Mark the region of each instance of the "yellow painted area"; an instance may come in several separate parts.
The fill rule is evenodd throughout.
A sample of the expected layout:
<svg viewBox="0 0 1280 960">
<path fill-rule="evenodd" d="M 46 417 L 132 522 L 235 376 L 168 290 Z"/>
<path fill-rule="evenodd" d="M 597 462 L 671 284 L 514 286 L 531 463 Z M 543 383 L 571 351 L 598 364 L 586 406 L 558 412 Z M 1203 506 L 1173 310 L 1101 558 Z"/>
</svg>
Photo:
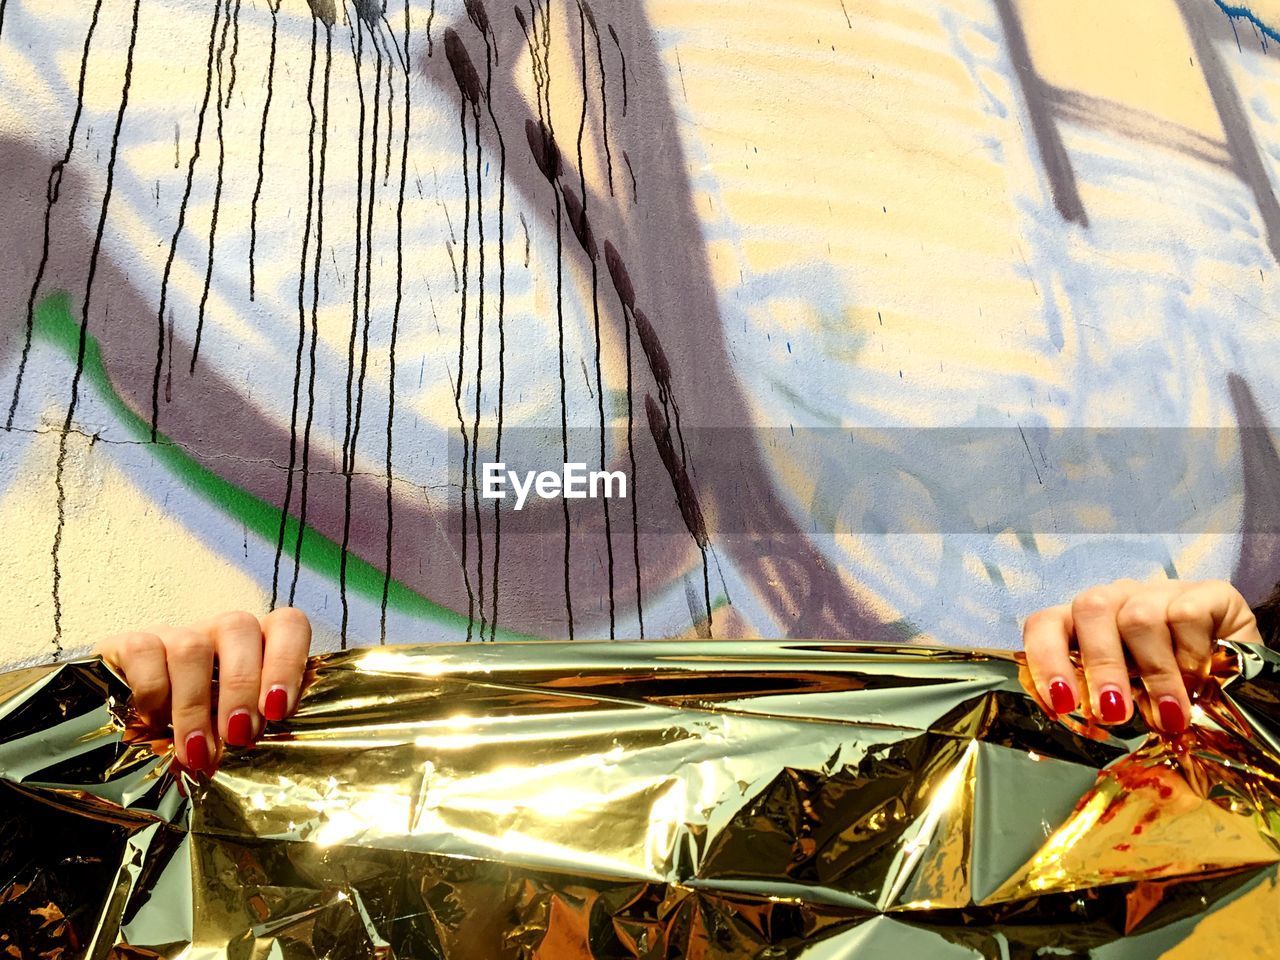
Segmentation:
<svg viewBox="0 0 1280 960">
<path fill-rule="evenodd" d="M 91 451 L 87 437 L 73 435 L 69 440 L 65 485 L 68 492 L 62 557 L 64 635 L 72 653 L 114 633 L 155 623 L 190 622 L 229 609 L 264 610 L 267 598 L 259 584 L 206 545 L 178 517 L 140 492 L 103 451 L 101 442 Z M 42 658 L 53 652 L 48 626 L 52 621 L 50 537 L 57 524 L 54 474 L 60 439 L 56 427 L 30 438 L 21 470 L 0 501 L 0 529 L 6 530 L 6 545 L 0 552 L 0 582 L 5 583 L 5 603 L 0 606 L 0 631 L 5 637 L 5 661 L 12 662 Z"/>
<path fill-rule="evenodd" d="M 1265 22 L 1273 24 L 1280 22 L 1280 0 L 1253 0 L 1250 6 L 1254 13 Z"/>
<path fill-rule="evenodd" d="M 1049 85 L 1109 100 L 1187 127 L 1215 139 L 1224 136 L 1214 104 L 1195 60 L 1194 49 L 1174 0 L 1017 0 L 1035 68 Z"/>
</svg>

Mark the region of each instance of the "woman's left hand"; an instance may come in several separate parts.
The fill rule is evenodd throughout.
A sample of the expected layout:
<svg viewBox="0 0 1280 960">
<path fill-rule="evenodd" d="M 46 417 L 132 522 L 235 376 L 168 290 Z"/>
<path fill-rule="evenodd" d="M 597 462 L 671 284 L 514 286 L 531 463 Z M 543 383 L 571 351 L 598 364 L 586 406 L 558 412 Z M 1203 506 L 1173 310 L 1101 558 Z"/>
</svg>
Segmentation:
<svg viewBox="0 0 1280 960">
<path fill-rule="evenodd" d="M 1214 643 L 1219 639 L 1250 643 L 1262 643 L 1253 612 L 1239 592 L 1226 581 L 1162 581 L 1143 583 L 1133 580 L 1121 580 L 1087 589 L 1067 603 L 1041 610 L 1025 620 L 1023 637 L 1028 665 L 1039 699 L 1058 716 L 1076 710 L 1085 692 L 1080 690 L 1070 652 L 1073 645 L 1078 649 L 1086 680 L 1089 713 L 1105 725 L 1127 722 L 1133 712 L 1130 663 L 1136 669 L 1150 697 L 1155 721 L 1165 733 L 1180 733 L 1189 724 L 1191 695 L 1208 675 Z"/>
</svg>

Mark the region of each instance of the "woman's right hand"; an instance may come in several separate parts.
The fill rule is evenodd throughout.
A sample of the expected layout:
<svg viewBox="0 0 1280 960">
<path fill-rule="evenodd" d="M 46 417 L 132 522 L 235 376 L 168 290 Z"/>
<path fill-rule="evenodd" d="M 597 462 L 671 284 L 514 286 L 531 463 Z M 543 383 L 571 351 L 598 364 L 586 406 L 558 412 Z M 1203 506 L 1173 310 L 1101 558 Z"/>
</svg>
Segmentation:
<svg viewBox="0 0 1280 960">
<path fill-rule="evenodd" d="M 230 612 L 188 627 L 156 625 L 141 631 L 122 633 L 100 642 L 95 651 L 124 676 L 133 693 L 133 704 L 144 722 L 158 730 L 172 724 L 177 758 L 189 771 L 208 774 L 215 768 L 222 744 L 249 746 L 261 732 L 263 720 L 281 721 L 295 710 L 311 639 L 311 628 L 306 615 L 294 608 L 279 608 L 260 618 L 245 612 Z M 214 681 L 216 665 L 217 682 L 216 703 Z"/>
<path fill-rule="evenodd" d="M 1149 696 L 1153 722 L 1167 734 L 1181 733 L 1191 720 L 1191 694 L 1209 674 L 1214 647 L 1218 639 L 1257 644 L 1263 643 L 1255 615 L 1240 592 L 1228 582 L 1218 580 L 1198 581 L 1160 580 L 1142 583 L 1131 579 L 1091 587 L 1067 603 L 1037 611 L 1023 625 L 1027 664 L 1039 699 L 1055 716 L 1068 714 L 1083 706 L 1088 714 L 1105 724 L 1128 722 L 1133 710 L 1131 675 L 1140 678 Z M 1080 687 L 1071 652 L 1076 652 L 1083 668 L 1085 688 Z"/>
</svg>

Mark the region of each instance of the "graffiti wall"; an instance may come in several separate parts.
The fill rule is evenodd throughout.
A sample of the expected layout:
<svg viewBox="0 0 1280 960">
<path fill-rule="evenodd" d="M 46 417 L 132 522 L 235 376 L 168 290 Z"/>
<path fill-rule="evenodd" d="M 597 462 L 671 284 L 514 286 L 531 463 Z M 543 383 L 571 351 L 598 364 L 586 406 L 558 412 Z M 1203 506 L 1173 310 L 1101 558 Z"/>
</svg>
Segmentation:
<svg viewBox="0 0 1280 960">
<path fill-rule="evenodd" d="M 1239 6 L 1208 0 L 801 0 L 767 7 L 735 0 L 89 0 L 0 0 L 0 503 L 3 660 L 9 663 L 70 655 L 122 628 L 291 603 L 313 615 L 322 646 L 539 637 L 773 636 L 924 640 L 967 646 L 1016 645 L 1022 616 L 1091 582 L 1121 576 L 1233 577 L 1255 599 L 1280 575 L 1280 468 L 1267 425 L 1279 401 L 1280 236 L 1280 2 Z M 626 478 L 626 496 L 494 498 L 486 477 L 497 462 L 518 473 L 577 464 Z"/>
</svg>

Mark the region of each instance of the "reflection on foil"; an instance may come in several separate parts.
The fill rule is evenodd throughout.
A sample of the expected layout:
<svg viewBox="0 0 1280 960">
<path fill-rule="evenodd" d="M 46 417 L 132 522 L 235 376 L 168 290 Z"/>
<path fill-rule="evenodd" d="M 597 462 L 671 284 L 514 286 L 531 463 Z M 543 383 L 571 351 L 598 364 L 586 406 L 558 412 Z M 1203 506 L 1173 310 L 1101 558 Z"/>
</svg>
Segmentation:
<svg viewBox="0 0 1280 960">
<path fill-rule="evenodd" d="M 1173 740 L 1147 731 L 1139 714 L 1129 726 L 1102 731 L 1080 716 L 1052 722 L 1026 693 L 1013 655 L 842 644 L 765 642 L 539 643 L 381 649 L 315 658 L 297 716 L 270 729 L 254 749 L 228 753 L 211 781 L 193 781 L 174 765 L 170 742 L 136 726 L 122 682 L 96 659 L 0 675 L 0 958 L 449 958 L 821 958 L 1067 955 L 1129 957 L 1267 954 L 1280 939 L 1280 657 L 1260 648 L 1225 646 L 1188 732 Z"/>
</svg>

